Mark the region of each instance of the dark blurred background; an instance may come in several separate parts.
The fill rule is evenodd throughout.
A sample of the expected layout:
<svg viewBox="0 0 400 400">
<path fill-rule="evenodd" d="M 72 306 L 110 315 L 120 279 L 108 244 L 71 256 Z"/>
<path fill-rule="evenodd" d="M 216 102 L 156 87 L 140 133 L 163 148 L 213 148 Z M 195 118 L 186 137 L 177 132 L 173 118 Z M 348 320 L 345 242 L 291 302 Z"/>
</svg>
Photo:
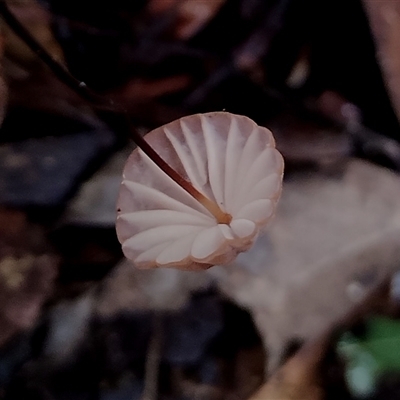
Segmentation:
<svg viewBox="0 0 400 400">
<path fill-rule="evenodd" d="M 221 110 L 246 115 L 272 130 L 286 164 L 283 204 L 270 233 L 255 253 L 233 269 L 215 269 L 201 274 L 173 271 L 137 271 L 124 260 L 114 231 L 115 205 L 123 164 L 134 145 L 124 117 L 83 99 L 58 80 L 41 60 L 1 21 L 0 143 L 0 398 L 21 400 L 248 399 L 272 371 L 323 328 L 339 325 L 339 316 L 353 308 L 383 277 L 395 274 L 400 255 L 400 216 L 398 176 L 400 169 L 400 1 L 348 0 L 96 0 L 14 0 L 6 2 L 19 21 L 78 79 L 100 95 L 113 100 L 127 110 L 133 127 L 141 134 L 184 115 Z M 315 399 L 395 399 L 400 389 L 399 369 L 392 364 L 381 375 L 360 377 L 374 381 L 364 392 L 351 387 L 346 363 L 336 352 L 333 338 L 318 361 L 324 365 L 314 383 L 321 392 Z M 397 307 L 387 306 L 387 291 L 384 304 L 378 311 L 396 321 Z M 305 298 L 301 311 L 292 305 Z M 361 325 L 353 319 L 346 329 Z M 394 329 L 394 341 L 400 338 L 400 331 Z M 300 259 L 304 268 L 293 268 Z M 283 323 L 277 316 L 288 316 Z M 340 302 L 346 292 L 346 303 Z"/>
</svg>

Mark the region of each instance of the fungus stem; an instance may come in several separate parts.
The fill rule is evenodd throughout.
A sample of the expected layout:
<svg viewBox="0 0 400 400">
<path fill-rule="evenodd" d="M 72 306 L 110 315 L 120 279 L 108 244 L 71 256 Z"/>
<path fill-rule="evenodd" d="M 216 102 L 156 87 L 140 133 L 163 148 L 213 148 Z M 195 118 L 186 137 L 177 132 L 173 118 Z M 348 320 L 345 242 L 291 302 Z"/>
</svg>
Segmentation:
<svg viewBox="0 0 400 400">
<path fill-rule="evenodd" d="M 139 135 L 135 135 L 135 141 L 138 146 L 158 167 L 180 186 L 200 203 L 214 216 L 218 223 L 225 224 L 229 224 L 232 219 L 231 215 L 222 211 L 215 202 L 211 200 L 198 191 L 194 186 L 175 171 L 169 164 L 165 162 L 151 146 L 145 141 L 143 137 Z"/>
<path fill-rule="evenodd" d="M 198 201 L 215 217 L 218 222 L 227 224 L 232 220 L 232 216 L 222 211 L 218 205 L 198 191 L 193 185 L 182 177 L 161 158 L 158 154 L 130 124 L 127 111 L 120 105 L 116 103 L 112 100 L 99 95 L 94 92 L 83 82 L 77 79 L 69 72 L 67 68 L 55 59 L 31 34 L 20 22 L 9 9 L 5 1 L 0 0 L 0 14 L 15 34 L 46 64 L 60 81 L 64 83 L 81 97 L 97 106 L 105 107 L 118 114 L 124 115 L 128 122 L 133 139 L 137 145 L 158 167 L 187 192 Z"/>
</svg>

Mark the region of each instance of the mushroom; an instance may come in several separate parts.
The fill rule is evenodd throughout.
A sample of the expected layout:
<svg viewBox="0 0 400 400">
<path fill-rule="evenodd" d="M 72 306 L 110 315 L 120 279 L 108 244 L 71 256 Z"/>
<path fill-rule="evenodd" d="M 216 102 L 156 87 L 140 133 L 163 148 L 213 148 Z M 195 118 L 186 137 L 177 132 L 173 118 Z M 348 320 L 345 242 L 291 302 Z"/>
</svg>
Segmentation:
<svg viewBox="0 0 400 400">
<path fill-rule="evenodd" d="M 124 168 L 117 206 L 116 230 L 124 255 L 139 268 L 170 267 L 192 270 L 205 269 L 213 265 L 230 263 L 240 252 L 248 250 L 254 242 L 260 230 L 273 216 L 281 191 L 284 164 L 282 156 L 275 148 L 275 142 L 271 132 L 246 117 L 225 112 L 215 112 L 187 116 L 149 132 L 145 138 L 152 152 L 136 148 L 129 157 Z"/>
</svg>

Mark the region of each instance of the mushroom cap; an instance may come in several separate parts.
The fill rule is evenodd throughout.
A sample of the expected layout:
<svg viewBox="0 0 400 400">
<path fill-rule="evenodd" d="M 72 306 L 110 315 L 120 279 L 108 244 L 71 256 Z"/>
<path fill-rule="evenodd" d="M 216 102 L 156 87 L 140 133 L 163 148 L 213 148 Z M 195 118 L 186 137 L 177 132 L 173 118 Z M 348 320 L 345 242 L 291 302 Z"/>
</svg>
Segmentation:
<svg viewBox="0 0 400 400">
<path fill-rule="evenodd" d="M 220 224 L 208 210 L 168 176 L 140 149 L 136 148 L 129 157 L 124 168 L 117 206 L 116 230 L 124 255 L 140 268 L 169 267 L 191 270 L 205 269 L 213 265 L 230 263 L 240 252 L 249 250 L 261 229 L 273 216 L 281 192 L 284 164 L 282 156 L 275 148 L 275 141 L 270 131 L 246 117 L 225 112 L 214 112 L 187 116 L 151 131 L 145 136 L 146 140 L 169 165 L 200 192 L 219 206 L 221 210 L 232 215 L 230 224 Z"/>
</svg>

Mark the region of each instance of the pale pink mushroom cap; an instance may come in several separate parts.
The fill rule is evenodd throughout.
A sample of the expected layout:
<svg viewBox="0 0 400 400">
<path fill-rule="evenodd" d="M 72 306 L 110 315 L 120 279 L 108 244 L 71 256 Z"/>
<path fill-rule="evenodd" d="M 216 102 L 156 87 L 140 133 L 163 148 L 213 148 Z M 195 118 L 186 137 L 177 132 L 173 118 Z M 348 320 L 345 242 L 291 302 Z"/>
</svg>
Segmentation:
<svg viewBox="0 0 400 400">
<path fill-rule="evenodd" d="M 230 224 L 219 224 L 211 213 L 169 177 L 147 156 L 138 148 L 134 150 L 128 159 L 123 172 L 123 179 L 117 204 L 118 215 L 116 224 L 117 234 L 125 256 L 139 268 L 172 267 L 183 269 L 204 269 L 216 264 L 228 264 L 241 252 L 248 250 L 252 245 L 260 229 L 267 224 L 274 213 L 281 191 L 284 164 L 282 156 L 275 148 L 275 142 L 270 130 L 257 125 L 249 118 L 224 112 L 214 112 L 185 117 L 153 130 L 145 136 L 146 140 L 170 166 L 199 191 L 219 206 L 221 210 L 232 215 Z"/>
</svg>

